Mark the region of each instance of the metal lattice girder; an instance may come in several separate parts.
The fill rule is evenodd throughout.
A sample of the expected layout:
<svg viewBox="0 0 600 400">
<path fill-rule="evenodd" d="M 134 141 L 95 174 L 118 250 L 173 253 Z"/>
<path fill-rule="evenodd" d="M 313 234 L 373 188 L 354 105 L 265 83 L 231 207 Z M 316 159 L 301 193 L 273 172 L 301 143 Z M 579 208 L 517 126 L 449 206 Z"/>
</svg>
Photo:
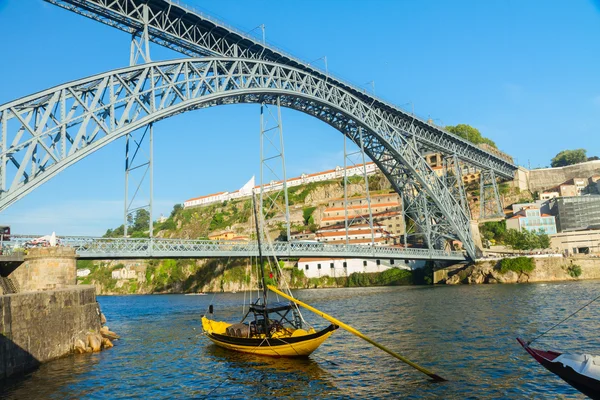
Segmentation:
<svg viewBox="0 0 600 400">
<path fill-rule="evenodd" d="M 408 175 L 414 178 L 452 226 L 459 240 L 463 242 L 470 256 L 475 257 L 468 217 L 446 186 L 422 157 L 410 135 L 399 126 L 392 125 L 382 115 L 382 111 L 326 81 L 294 68 L 268 62 L 221 58 L 205 58 L 159 62 L 130 67 L 97 75 L 62 85 L 0 106 L 0 129 L 2 141 L 0 184 L 0 211 L 67 167 L 119 137 L 156 121 L 190 110 L 224 104 L 268 102 L 274 104 L 279 100 L 282 106 L 292 108 L 317 117 L 334 127 L 360 145 L 359 127 L 363 127 L 364 151 L 379 166 L 399 194 L 403 178 Z"/>
<path fill-rule="evenodd" d="M 199 12 L 167 0 L 46 0 L 48 2 L 132 34 L 142 31 L 147 27 L 149 40 L 192 57 L 203 56 L 220 56 L 271 61 L 296 68 L 308 75 L 320 80 L 326 79 L 331 88 L 348 93 L 373 108 L 381 119 L 409 135 L 413 135 L 427 149 L 445 154 L 457 154 L 459 158 L 469 164 L 482 169 L 493 170 L 498 178 L 512 179 L 516 168 L 511 162 L 484 150 L 459 137 L 423 120 L 348 83 L 314 67 L 272 46 L 266 45 L 258 39 L 251 36 Z"/>
<path fill-rule="evenodd" d="M 443 172 L 449 189 L 456 199 L 458 199 L 466 214 L 469 216 L 471 215 L 467 199 L 463 181 L 464 171 L 458 156 L 455 154 L 444 158 L 443 163 Z"/>
<path fill-rule="evenodd" d="M 149 238 L 101 238 L 77 236 L 62 236 L 58 238 L 62 246 L 74 247 L 80 259 L 115 259 L 172 258 L 253 257 L 258 256 L 258 243 L 254 241 L 247 242 L 233 241 L 225 241 Z M 421 260 L 438 260 L 465 261 L 465 253 L 456 251 L 360 245 L 336 245 L 316 243 L 290 242 L 274 242 L 269 245 L 276 257 L 330 257 L 398 259 Z M 22 248 L 26 242 L 33 240 L 38 236 L 12 235 L 11 240 L 15 246 Z"/>
<path fill-rule="evenodd" d="M 480 219 L 495 218 L 504 217 L 503 208 L 499 192 L 496 176 L 492 170 L 482 170 L 480 174 Z"/>
</svg>

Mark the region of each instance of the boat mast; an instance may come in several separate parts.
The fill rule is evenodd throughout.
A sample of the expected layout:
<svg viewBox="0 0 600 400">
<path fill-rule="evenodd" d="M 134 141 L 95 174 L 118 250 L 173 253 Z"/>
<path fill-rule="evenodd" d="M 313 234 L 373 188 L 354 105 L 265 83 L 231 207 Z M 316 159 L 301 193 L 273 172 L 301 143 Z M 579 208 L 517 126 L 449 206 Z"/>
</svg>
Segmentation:
<svg viewBox="0 0 600 400">
<path fill-rule="evenodd" d="M 253 208 L 258 245 L 259 259 L 260 271 L 262 284 L 263 298 L 264 314 L 265 324 L 269 323 L 268 322 L 267 303 L 267 292 L 268 292 L 266 279 L 265 275 L 263 259 L 261 242 L 261 238 L 258 219 L 257 215 L 255 199 L 253 193 L 252 200 Z"/>
</svg>

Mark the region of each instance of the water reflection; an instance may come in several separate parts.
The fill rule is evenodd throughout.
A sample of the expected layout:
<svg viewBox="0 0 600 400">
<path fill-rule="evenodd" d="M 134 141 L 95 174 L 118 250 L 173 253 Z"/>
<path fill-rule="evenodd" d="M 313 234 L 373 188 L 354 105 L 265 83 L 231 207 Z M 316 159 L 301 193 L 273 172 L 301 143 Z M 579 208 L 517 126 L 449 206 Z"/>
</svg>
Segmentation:
<svg viewBox="0 0 600 400">
<path fill-rule="evenodd" d="M 448 379 L 445 383 L 431 383 L 421 374 L 343 330 L 338 330 L 308 359 L 294 360 L 265 358 L 228 351 L 215 346 L 201 334 L 200 316 L 212 301 L 219 318 L 238 321 L 244 297 L 241 293 L 210 296 L 145 296 L 99 297 L 102 308 L 109 320 L 109 327 L 123 336 L 114 348 L 99 354 L 71 357 L 43 365 L 40 369 L 24 378 L 4 384 L 0 397 L 11 399 L 47 398 L 223 398 L 234 399 L 257 398 L 479 398 L 585 398 L 533 361 L 514 340 L 516 336 L 533 338 L 599 294 L 600 282 L 572 282 L 555 284 L 457 286 L 453 287 L 395 287 L 296 291 L 298 297 L 352 325 L 381 343 Z M 600 354 L 597 332 L 600 310 L 592 305 L 536 342 L 539 347 Z M 329 324 L 306 311 L 305 318 L 318 327 Z"/>
</svg>

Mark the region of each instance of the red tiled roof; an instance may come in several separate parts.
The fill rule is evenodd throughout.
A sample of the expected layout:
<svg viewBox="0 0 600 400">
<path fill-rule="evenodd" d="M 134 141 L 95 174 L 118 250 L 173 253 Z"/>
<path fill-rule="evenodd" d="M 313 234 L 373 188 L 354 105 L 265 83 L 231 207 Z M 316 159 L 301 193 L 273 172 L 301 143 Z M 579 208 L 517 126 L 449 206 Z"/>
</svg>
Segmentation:
<svg viewBox="0 0 600 400">
<path fill-rule="evenodd" d="M 216 196 L 226 193 L 226 192 L 222 191 L 224 192 L 220 192 L 213 194 L 207 195 L 194 198 L 185 201 L 188 202 L 205 198 Z"/>
<path fill-rule="evenodd" d="M 373 204 L 373 202 L 371 202 L 371 208 L 386 207 L 386 206 L 391 207 L 398 207 L 401 205 L 398 203 L 379 203 Z M 329 207 L 324 210 L 325 213 L 329 212 L 346 210 L 345 209 L 345 207 Z M 368 208 L 368 203 L 364 204 L 362 204 L 350 206 L 346 207 L 349 209 L 353 209 Z"/>
</svg>

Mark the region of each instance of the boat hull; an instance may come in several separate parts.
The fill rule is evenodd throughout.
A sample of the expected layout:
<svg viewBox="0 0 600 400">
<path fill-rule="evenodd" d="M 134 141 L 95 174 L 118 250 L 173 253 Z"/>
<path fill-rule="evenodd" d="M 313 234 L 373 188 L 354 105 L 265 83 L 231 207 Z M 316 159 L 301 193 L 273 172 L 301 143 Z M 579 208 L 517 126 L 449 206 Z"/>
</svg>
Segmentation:
<svg viewBox="0 0 600 400">
<path fill-rule="evenodd" d="M 217 333 L 210 327 L 210 320 L 203 316 L 203 321 L 204 334 L 215 344 L 220 347 L 239 352 L 263 356 L 278 357 L 307 357 L 323 343 L 338 327 L 334 325 L 331 325 L 323 330 L 302 335 L 286 337 L 256 338 L 252 338 L 234 337 Z"/>
<path fill-rule="evenodd" d="M 574 369 L 559 362 L 554 362 L 552 361 L 561 355 L 561 353 L 550 351 L 543 351 L 529 347 L 529 346 L 524 340 L 517 338 L 517 340 L 533 358 L 548 370 L 558 376 L 570 385 L 592 399 L 600 399 L 600 381 L 581 374 L 575 371 Z"/>
</svg>

